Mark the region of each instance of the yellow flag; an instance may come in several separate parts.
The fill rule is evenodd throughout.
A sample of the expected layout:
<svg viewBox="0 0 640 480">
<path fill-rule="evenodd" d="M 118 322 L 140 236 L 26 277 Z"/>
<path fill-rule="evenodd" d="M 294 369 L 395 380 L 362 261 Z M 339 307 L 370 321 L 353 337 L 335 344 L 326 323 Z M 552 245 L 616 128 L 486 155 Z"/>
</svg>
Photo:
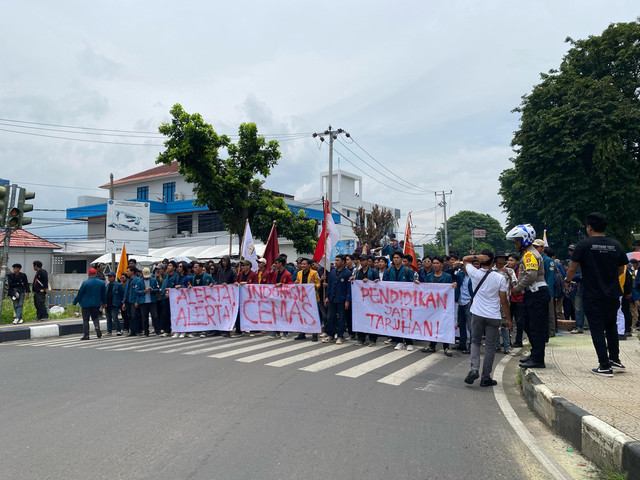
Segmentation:
<svg viewBox="0 0 640 480">
<path fill-rule="evenodd" d="M 117 279 L 120 279 L 121 275 L 126 272 L 126 271 L 128 264 L 128 260 L 126 250 L 124 242 L 123 245 L 119 265 L 118 263 L 117 275 Z"/>
</svg>

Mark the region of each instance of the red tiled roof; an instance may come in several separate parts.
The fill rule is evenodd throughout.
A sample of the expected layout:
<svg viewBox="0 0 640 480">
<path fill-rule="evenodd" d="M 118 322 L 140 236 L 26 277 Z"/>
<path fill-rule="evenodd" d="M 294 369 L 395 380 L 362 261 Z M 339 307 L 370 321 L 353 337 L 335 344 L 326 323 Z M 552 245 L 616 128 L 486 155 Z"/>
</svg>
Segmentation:
<svg viewBox="0 0 640 480">
<path fill-rule="evenodd" d="M 178 162 L 174 161 L 169 165 L 161 165 L 114 181 L 114 186 L 125 184 L 136 181 L 152 178 L 178 174 L 179 166 Z M 100 188 L 109 188 L 111 184 L 107 183 L 108 184 L 101 185 Z"/>
<path fill-rule="evenodd" d="M 56 249 L 62 248 L 58 245 L 50 242 L 45 239 L 40 237 L 25 230 L 19 229 L 12 232 L 10 239 L 10 247 L 25 248 L 33 248 Z M 5 232 L 0 232 L 0 244 L 3 244 Z"/>
</svg>

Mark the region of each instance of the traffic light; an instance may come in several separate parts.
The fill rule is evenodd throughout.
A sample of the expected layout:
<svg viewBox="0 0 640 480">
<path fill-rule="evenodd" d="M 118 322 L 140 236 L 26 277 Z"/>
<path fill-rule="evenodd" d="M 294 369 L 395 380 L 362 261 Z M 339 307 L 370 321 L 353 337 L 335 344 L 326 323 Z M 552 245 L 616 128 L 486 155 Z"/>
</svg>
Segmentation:
<svg viewBox="0 0 640 480">
<path fill-rule="evenodd" d="M 11 188 L 10 186 L 0 186 L 0 228 L 4 228 L 5 224 L 7 208 L 9 204 L 10 200 L 10 196 Z"/>
<path fill-rule="evenodd" d="M 32 200 L 35 198 L 36 194 L 33 192 L 28 191 L 24 188 L 20 188 L 19 191 L 17 208 L 21 211 L 20 218 L 19 226 L 16 228 L 21 228 L 25 225 L 32 224 L 32 218 L 24 216 L 24 212 L 25 213 L 33 211 L 33 205 L 25 203 L 26 200 Z"/>
</svg>

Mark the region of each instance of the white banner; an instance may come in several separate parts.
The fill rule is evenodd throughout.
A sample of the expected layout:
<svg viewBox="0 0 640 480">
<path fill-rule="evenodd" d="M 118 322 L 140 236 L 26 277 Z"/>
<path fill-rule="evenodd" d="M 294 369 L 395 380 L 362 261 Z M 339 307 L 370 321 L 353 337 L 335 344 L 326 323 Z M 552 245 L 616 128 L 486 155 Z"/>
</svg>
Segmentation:
<svg viewBox="0 0 640 480">
<path fill-rule="evenodd" d="M 259 284 L 242 285 L 240 291 L 240 322 L 242 331 L 257 330 L 308 333 L 321 333 L 321 326 L 316 299 L 315 284 L 289 284 L 280 286 Z"/>
<path fill-rule="evenodd" d="M 109 200 L 107 204 L 105 248 L 105 253 L 120 253 L 124 242 L 128 254 L 148 254 L 149 246 L 149 231 L 150 203 L 142 201 L 123 201 Z"/>
<path fill-rule="evenodd" d="M 216 330 L 229 331 L 234 327 L 238 312 L 239 287 L 234 285 L 211 285 L 205 286 L 175 289 L 169 289 L 169 295 L 172 331 L 177 332 L 186 332 Z"/>
<path fill-rule="evenodd" d="M 452 284 L 389 282 L 372 282 L 352 281 L 353 332 L 373 333 L 386 336 L 451 343 L 455 343 L 455 327 L 457 315 L 455 307 L 455 292 Z"/>
</svg>

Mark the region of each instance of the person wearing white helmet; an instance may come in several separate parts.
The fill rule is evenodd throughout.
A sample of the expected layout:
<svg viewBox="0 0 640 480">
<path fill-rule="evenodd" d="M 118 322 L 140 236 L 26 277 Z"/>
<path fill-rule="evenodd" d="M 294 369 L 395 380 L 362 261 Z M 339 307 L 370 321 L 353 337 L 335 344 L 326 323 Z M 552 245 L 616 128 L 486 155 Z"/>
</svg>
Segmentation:
<svg viewBox="0 0 640 480">
<path fill-rule="evenodd" d="M 533 244 L 536 238 L 535 229 L 529 224 L 515 226 L 506 236 L 507 240 L 513 240 L 516 249 L 522 253 L 518 270 L 518 283 L 513 287 L 513 291 L 523 294 L 523 302 L 525 330 L 529 338 L 531 346 L 531 354 L 520 361 L 520 367 L 525 368 L 545 368 L 544 355 L 548 332 L 550 294 L 545 278 L 544 264 L 542 257 Z"/>
</svg>

